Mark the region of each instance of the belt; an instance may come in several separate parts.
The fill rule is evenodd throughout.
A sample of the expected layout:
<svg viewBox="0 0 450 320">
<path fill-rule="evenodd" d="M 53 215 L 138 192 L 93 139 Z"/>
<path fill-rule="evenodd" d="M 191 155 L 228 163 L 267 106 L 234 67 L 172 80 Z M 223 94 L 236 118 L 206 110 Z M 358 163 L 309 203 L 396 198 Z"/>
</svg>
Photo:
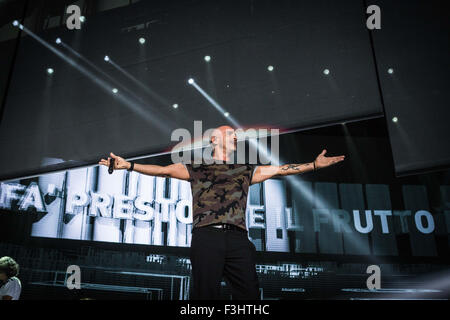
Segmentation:
<svg viewBox="0 0 450 320">
<path fill-rule="evenodd" d="M 245 230 L 239 227 L 232 224 L 220 223 L 222 224 L 214 224 L 209 226 L 212 227 L 219 229 L 226 230 L 233 230 L 245 233 L 247 233 L 247 230 Z"/>
</svg>

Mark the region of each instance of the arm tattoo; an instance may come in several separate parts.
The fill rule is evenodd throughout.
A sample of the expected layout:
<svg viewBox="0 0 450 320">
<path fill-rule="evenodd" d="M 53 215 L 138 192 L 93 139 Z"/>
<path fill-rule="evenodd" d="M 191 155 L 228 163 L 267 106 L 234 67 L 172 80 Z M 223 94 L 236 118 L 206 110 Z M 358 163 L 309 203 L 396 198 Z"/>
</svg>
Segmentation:
<svg viewBox="0 0 450 320">
<path fill-rule="evenodd" d="M 286 165 L 281 168 L 281 170 L 286 171 L 292 170 L 296 170 L 298 171 L 300 170 L 302 165 L 300 164 L 288 164 L 290 165 Z"/>
<path fill-rule="evenodd" d="M 298 174 L 309 171 L 310 169 L 310 164 L 287 164 L 289 165 L 285 165 L 280 168 L 281 174 L 284 175 Z"/>
</svg>

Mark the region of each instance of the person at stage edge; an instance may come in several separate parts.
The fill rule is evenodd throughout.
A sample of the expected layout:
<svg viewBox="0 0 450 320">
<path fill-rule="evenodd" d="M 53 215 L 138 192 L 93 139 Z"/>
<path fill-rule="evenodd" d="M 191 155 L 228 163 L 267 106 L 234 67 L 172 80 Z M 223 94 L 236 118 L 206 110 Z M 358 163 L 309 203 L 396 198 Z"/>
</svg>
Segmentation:
<svg viewBox="0 0 450 320">
<path fill-rule="evenodd" d="M 10 257 L 6 256 L 1 258 L 0 259 L 0 300 L 19 300 L 21 292 L 21 282 L 17 277 L 19 273 L 19 266 L 15 260 Z"/>
</svg>

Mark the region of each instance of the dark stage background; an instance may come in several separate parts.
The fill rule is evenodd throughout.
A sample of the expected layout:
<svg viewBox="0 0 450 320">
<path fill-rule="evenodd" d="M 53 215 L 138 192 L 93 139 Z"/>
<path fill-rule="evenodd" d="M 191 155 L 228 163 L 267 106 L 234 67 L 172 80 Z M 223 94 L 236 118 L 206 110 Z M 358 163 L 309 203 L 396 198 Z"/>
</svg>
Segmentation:
<svg viewBox="0 0 450 320">
<path fill-rule="evenodd" d="M 447 1 L 382 1 L 370 1 L 382 8 L 383 24 L 381 32 L 373 32 L 373 41 L 385 109 L 385 113 L 397 176 L 448 168 L 450 163 L 450 127 L 448 123 L 450 116 L 449 82 L 447 72 L 450 68 L 450 61 L 448 53 L 450 49 L 450 20 L 446 7 Z M 396 116 L 399 120 L 396 124 L 390 120 Z M 395 71 L 391 74 L 387 73 L 390 67 Z"/>
<path fill-rule="evenodd" d="M 191 77 L 243 126 L 275 126 L 285 129 L 302 129 L 385 115 L 397 176 L 448 168 L 450 156 L 448 146 L 449 91 L 447 78 L 450 26 L 444 0 L 423 1 L 374 1 L 382 10 L 382 29 L 369 31 L 366 27 L 368 1 L 289 1 L 246 0 L 242 1 L 138 1 L 118 0 L 77 1 L 87 19 L 81 30 L 69 31 L 65 25 L 65 9 L 72 1 L 40 1 L 10 0 L 1 2 L 0 29 L 1 58 L 0 93 L 2 98 L 0 146 L 9 156 L 0 158 L 0 180 L 8 179 L 94 164 L 99 157 L 113 149 L 129 158 L 163 151 L 175 143 L 169 139 L 171 130 L 179 127 L 191 128 L 194 120 L 203 120 L 207 129 L 222 123 L 225 119 L 186 80 Z M 18 19 L 47 45 L 56 48 L 58 56 L 34 38 L 12 26 L 13 19 Z M 102 61 L 107 54 L 122 71 Z M 74 51 L 55 45 L 57 36 Z M 44 71 L 50 67 L 56 71 L 50 78 Z M 213 58 L 208 65 L 202 60 L 206 54 Z M 139 37 L 146 37 L 146 46 L 138 44 Z M 47 158 L 59 159 L 57 163 L 48 163 Z M 267 72 L 268 65 L 275 66 L 274 72 Z M 118 94 L 112 94 L 112 88 L 118 88 Z M 400 120 L 395 123 L 391 121 L 395 116 Z M 65 146 L 69 139 L 71 148 Z"/>
<path fill-rule="evenodd" d="M 89 15 L 81 30 L 69 31 L 65 25 L 37 30 L 36 34 L 53 47 L 57 37 L 112 77 L 114 81 L 90 67 L 81 59 L 60 46 L 56 48 L 79 66 L 87 67 L 89 74 L 84 74 L 30 36 L 24 36 L 20 42 L 5 103 L 0 131 L 0 148 L 10 151 L 7 157 L 0 159 L 0 179 L 16 178 L 52 170 L 96 163 L 99 158 L 112 150 L 126 156 L 139 156 L 166 150 L 176 144 L 170 141 L 170 133 L 179 127 L 192 130 L 193 120 L 203 120 L 203 128 L 212 128 L 228 121 L 186 81 L 191 77 L 243 126 L 269 126 L 283 129 L 304 128 L 383 115 L 369 33 L 365 25 L 365 7 L 361 0 L 343 1 L 322 0 L 316 1 L 191 1 L 141 1 L 133 5 Z M 139 85 L 103 60 L 105 55 L 139 81 Z M 47 2 L 29 1 L 27 11 L 29 16 Z M 50 77 L 44 71 L 51 66 L 56 72 Z M 148 39 L 145 47 L 138 43 L 140 36 Z M 205 64 L 204 55 L 212 56 L 211 64 Z M 47 158 L 59 159 L 60 164 L 48 163 Z M 107 81 L 100 83 L 93 81 L 94 75 Z M 34 22 L 25 20 L 25 26 L 31 28 Z M 114 87 L 120 91 L 116 96 L 111 91 Z M 273 73 L 267 70 L 269 65 L 275 66 Z M 326 69 L 330 70 L 328 77 L 322 72 Z M 180 105 L 176 111 L 172 107 L 174 103 Z M 54 7 L 44 7 L 44 13 Z M 64 1 L 58 7 L 64 10 Z"/>
</svg>

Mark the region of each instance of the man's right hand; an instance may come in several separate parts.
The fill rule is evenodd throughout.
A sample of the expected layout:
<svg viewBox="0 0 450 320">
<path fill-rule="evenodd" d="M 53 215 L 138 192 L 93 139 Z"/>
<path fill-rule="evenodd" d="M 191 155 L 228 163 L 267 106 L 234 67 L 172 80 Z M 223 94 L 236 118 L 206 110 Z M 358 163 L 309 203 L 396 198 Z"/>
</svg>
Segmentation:
<svg viewBox="0 0 450 320">
<path fill-rule="evenodd" d="M 189 181 L 190 175 L 188 170 L 185 165 L 181 163 L 177 163 L 170 165 L 166 166 L 152 165 L 147 165 L 139 164 L 135 163 L 134 167 L 134 171 L 146 175 L 160 177 L 167 177 L 174 178 L 182 180 Z M 131 167 L 131 163 L 116 155 L 111 152 L 107 160 L 102 158 L 98 165 L 103 165 L 109 167 L 111 159 L 114 159 L 114 169 L 117 170 L 124 169 L 128 169 Z"/>
<path fill-rule="evenodd" d="M 129 162 L 118 156 L 117 156 L 111 152 L 110 155 L 111 156 L 107 158 L 109 159 L 101 159 L 101 161 L 99 161 L 99 165 L 105 165 L 106 167 L 110 167 L 109 166 L 111 159 L 114 159 L 114 170 L 127 169 L 129 169 L 131 165 L 130 162 Z"/>
</svg>

